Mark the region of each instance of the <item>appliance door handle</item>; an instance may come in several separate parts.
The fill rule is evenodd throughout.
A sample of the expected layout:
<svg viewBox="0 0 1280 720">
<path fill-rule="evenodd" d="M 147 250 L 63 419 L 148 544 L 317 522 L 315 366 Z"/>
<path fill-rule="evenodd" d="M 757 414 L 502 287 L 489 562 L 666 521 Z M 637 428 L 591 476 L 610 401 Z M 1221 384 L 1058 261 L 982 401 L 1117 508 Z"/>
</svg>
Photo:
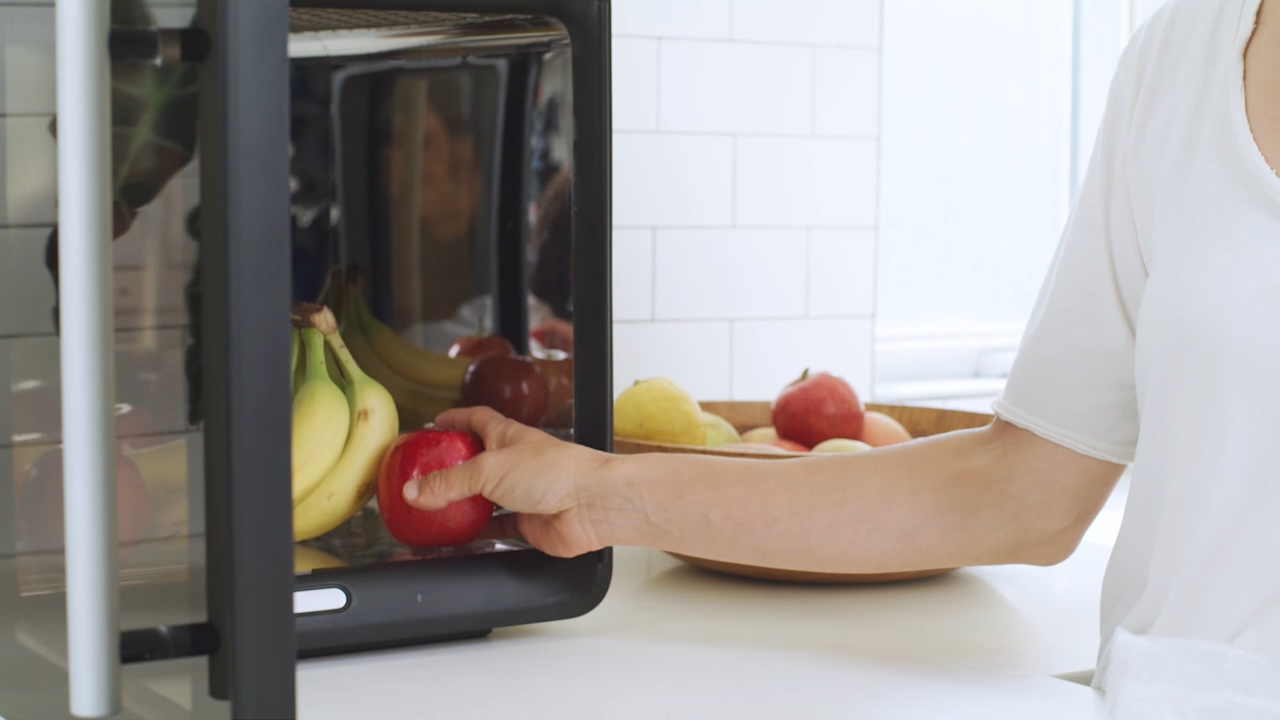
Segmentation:
<svg viewBox="0 0 1280 720">
<path fill-rule="evenodd" d="M 58 185 L 60 347 L 64 485 L 67 632 L 70 712 L 78 718 L 103 718 L 117 715 L 121 706 L 116 552 L 117 548 L 113 411 L 114 399 L 111 226 L 110 69 L 108 54 L 109 4 L 100 0 L 56 0 L 56 36 L 57 181 Z"/>
</svg>

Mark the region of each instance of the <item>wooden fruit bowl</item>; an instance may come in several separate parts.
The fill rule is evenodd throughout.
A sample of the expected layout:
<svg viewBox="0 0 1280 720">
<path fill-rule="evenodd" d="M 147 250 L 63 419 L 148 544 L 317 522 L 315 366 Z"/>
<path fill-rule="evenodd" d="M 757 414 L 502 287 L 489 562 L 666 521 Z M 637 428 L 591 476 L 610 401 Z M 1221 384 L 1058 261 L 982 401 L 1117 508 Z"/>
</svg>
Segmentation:
<svg viewBox="0 0 1280 720">
<path fill-rule="evenodd" d="M 671 553 L 674 557 L 698 567 L 724 574 L 769 581 L 823 584 L 877 584 L 919 579 L 944 574 L 953 569 L 940 569 L 895 573 L 861 574 L 817 573 L 737 564 Z M 883 413 L 897 420 L 916 438 L 925 437 L 958 430 L 984 427 L 993 420 L 989 414 L 910 406 L 868 404 L 865 409 Z M 785 460 L 810 456 L 802 453 L 787 453 L 775 454 L 728 451 L 705 447 L 672 445 L 631 440 L 614 436 L 614 450 L 616 454 L 672 453 L 769 460 Z M 700 402 L 703 410 L 721 416 L 741 432 L 771 425 L 771 404 L 767 402 L 725 402 Z"/>
</svg>

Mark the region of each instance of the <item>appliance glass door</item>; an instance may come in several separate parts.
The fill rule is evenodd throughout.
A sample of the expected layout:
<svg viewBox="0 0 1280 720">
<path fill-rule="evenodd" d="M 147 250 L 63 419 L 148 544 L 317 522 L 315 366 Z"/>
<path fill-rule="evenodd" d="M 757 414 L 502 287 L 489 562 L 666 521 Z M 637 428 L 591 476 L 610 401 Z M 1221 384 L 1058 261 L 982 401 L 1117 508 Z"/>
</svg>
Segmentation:
<svg viewBox="0 0 1280 720">
<path fill-rule="evenodd" d="M 226 663 L 211 656 L 219 649 L 219 633 L 210 626 L 210 596 L 226 592 L 229 568 L 222 566 L 210 577 L 210 528 L 206 526 L 206 442 L 211 403 L 202 380 L 210 365 L 223 362 L 201 344 L 210 292 L 202 287 L 201 230 L 210 228 L 197 143 L 206 109 L 200 82 L 227 76 L 217 49 L 207 63 L 118 61 L 110 63 L 110 118 L 113 224 L 101 234 L 111 241 L 114 339 L 118 594 L 122 718 L 228 718 L 237 713 L 234 698 L 259 691 L 247 686 L 228 688 Z M 57 109 L 53 103 L 55 11 L 52 3 L 0 8 L 0 78 L 21 78 L 17 83 L 0 82 L 0 258 L 0 413 L 0 717 L 10 720 L 69 718 L 66 562 L 64 546 L 58 273 L 59 242 L 55 174 Z M 112 0 L 112 29 L 187 28 L 220 17 L 228 1 L 197 19 L 193 7 L 138 0 Z M 289 652 L 287 700 L 292 704 L 292 656 Z M 238 81 L 221 85 L 233 94 Z"/>
<path fill-rule="evenodd" d="M 362 371 L 383 384 L 394 398 L 401 432 L 418 431 L 449 407 L 490 406 L 510 418 L 567 439 L 606 451 L 609 428 L 607 4 L 596 0 L 521 4 L 500 0 L 433 0 L 420 10 L 398 2 L 368 2 L 339 9 L 333 0 L 300 0 L 291 10 L 293 289 L 295 302 L 319 302 L 335 310 L 344 340 Z M 340 517 L 313 523 L 315 491 L 295 509 L 299 650 L 303 657 L 483 635 L 494 628 L 565 619 L 590 611 L 607 591 L 611 566 L 608 551 L 572 559 L 554 559 L 531 549 L 484 506 L 465 533 L 437 534 L 442 521 L 419 517 L 397 524 L 371 486 Z M 401 502 L 392 477 L 386 478 L 392 502 Z"/>
<path fill-rule="evenodd" d="M 501 17 L 409 12 L 293 11 L 294 300 L 322 303 L 335 311 L 347 343 L 363 370 L 384 384 L 395 398 L 402 431 L 421 429 L 450 406 L 508 402 L 497 409 L 567 439 L 573 439 L 573 297 L 570 204 L 572 122 L 568 38 L 548 25 L 533 43 L 520 34 L 436 50 L 430 42 L 381 53 L 378 38 L 394 29 L 406 36 L 430 37 L 442 28 L 505 26 Z M 313 550 L 299 571 L 527 550 L 518 539 L 485 536 L 467 544 L 408 548 L 387 532 L 373 497 L 358 515 L 299 546 Z M 493 373 L 467 372 L 473 361 L 459 344 L 483 337 L 504 339 L 517 359 L 492 362 Z M 356 55 L 320 54 L 320 41 L 326 51 L 351 45 L 368 50 Z M 436 370 L 440 379 L 415 377 L 403 363 Z"/>
</svg>

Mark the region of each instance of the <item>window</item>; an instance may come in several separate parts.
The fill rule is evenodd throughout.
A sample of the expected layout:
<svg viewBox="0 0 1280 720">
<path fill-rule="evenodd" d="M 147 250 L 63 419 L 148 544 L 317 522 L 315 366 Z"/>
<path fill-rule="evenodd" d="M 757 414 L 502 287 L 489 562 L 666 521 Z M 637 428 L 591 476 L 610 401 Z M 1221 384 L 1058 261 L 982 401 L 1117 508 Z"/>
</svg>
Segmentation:
<svg viewBox="0 0 1280 720">
<path fill-rule="evenodd" d="M 883 53 L 881 199 L 876 338 L 876 398 L 881 401 L 967 407 L 985 411 L 999 393 L 1088 162 L 1118 57 L 1131 33 L 1162 3 L 1152 0 L 885 0 Z"/>
</svg>

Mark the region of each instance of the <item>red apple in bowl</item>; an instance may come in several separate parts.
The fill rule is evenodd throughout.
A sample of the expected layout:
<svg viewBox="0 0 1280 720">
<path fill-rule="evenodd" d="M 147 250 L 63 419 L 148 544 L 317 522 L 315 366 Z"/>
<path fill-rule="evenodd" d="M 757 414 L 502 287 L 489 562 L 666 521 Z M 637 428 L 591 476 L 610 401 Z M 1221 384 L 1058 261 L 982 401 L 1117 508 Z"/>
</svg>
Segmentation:
<svg viewBox="0 0 1280 720">
<path fill-rule="evenodd" d="M 531 360 L 526 358 L 492 355 L 477 359 L 465 373 L 461 395 L 462 405 L 468 407 L 486 406 L 493 409 L 506 417 L 532 427 L 539 427 L 545 418 L 548 408 L 548 389 L 539 367 Z"/>
<path fill-rule="evenodd" d="M 807 453 L 811 450 L 806 446 L 789 440 L 779 439 L 768 443 L 771 445 L 787 452 L 798 453 Z"/>
<path fill-rule="evenodd" d="M 481 453 L 484 448 L 479 438 L 469 433 L 428 429 L 403 435 L 389 448 L 380 465 L 377 490 L 377 504 L 384 526 L 396 540 L 409 547 L 447 547 L 470 544 L 483 532 L 493 514 L 494 504 L 479 495 L 453 503 L 438 511 L 427 511 L 410 506 L 403 497 L 403 486 L 410 481 L 416 481 L 438 471 L 457 466 Z"/>
<path fill-rule="evenodd" d="M 861 440 L 872 447 L 883 447 L 906 442 L 913 440 L 912 436 L 903 425 L 890 416 L 874 411 L 867 411 L 864 417 L 864 425 Z"/>
<path fill-rule="evenodd" d="M 864 424 L 864 408 L 853 388 L 844 380 L 825 372 L 811 375 L 806 370 L 802 377 L 784 388 L 772 405 L 772 422 L 780 438 L 812 448 L 827 440 L 842 438 L 861 438 Z"/>
<path fill-rule="evenodd" d="M 61 446 L 49 450 L 33 461 L 15 489 L 15 498 L 21 535 L 29 545 L 31 551 L 60 551 L 65 547 L 64 532 L 64 503 L 63 460 Z M 118 453 L 116 459 L 116 498 L 117 540 L 120 545 L 131 545 L 143 539 L 150 521 L 150 503 L 143 477 L 135 463 L 122 453 Z"/>
<path fill-rule="evenodd" d="M 448 356 L 452 358 L 463 357 L 479 358 L 492 355 L 507 356 L 516 356 L 515 348 L 507 339 L 499 335 L 486 335 L 484 336 L 468 336 L 460 338 L 454 342 L 448 351 Z"/>
</svg>

